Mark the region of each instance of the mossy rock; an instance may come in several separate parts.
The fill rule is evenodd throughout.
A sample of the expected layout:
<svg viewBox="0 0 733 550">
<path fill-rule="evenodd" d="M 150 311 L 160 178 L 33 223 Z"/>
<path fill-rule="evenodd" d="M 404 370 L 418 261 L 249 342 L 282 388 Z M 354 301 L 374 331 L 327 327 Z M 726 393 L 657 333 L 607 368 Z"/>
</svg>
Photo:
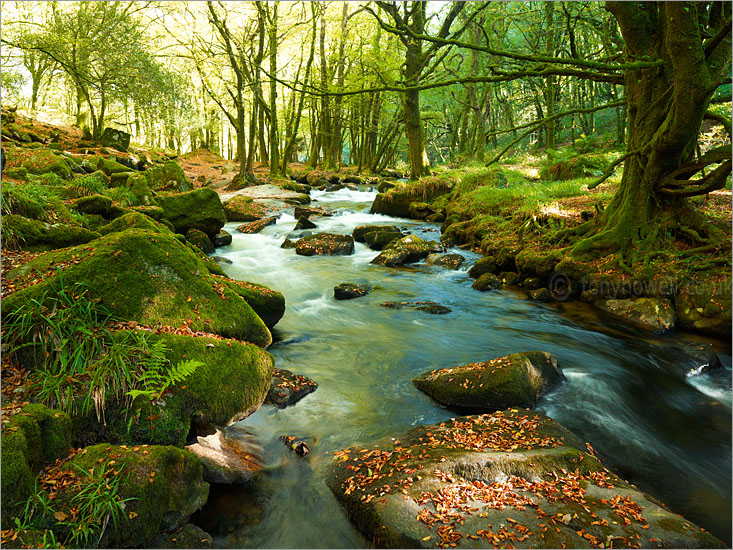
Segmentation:
<svg viewBox="0 0 733 550">
<path fill-rule="evenodd" d="M 61 467 L 60 471 L 68 471 L 79 477 L 79 469 L 86 471 L 103 466 L 105 470 L 121 470 L 118 497 L 128 499 L 117 525 L 108 525 L 100 545 L 104 547 L 149 547 L 159 533 L 173 530 L 185 523 L 194 512 L 201 508 L 208 498 L 209 486 L 202 478 L 203 469 L 198 459 L 190 452 L 170 446 L 155 446 L 128 448 L 104 443 L 86 448 Z M 54 502 L 56 511 L 71 516 L 71 509 L 75 504 L 72 500 L 80 485 L 72 485 L 61 490 Z"/>
<path fill-rule="evenodd" d="M 323 478 L 356 527 L 374 546 L 389 548 L 432 548 L 460 541 L 461 547 L 480 548 L 517 546 L 524 548 L 596 548 L 610 540 L 628 540 L 643 548 L 721 548 L 723 543 L 604 468 L 595 456 L 586 451 L 585 444 L 560 424 L 533 410 L 512 409 L 487 415 L 460 417 L 436 425 L 421 426 L 363 447 L 357 446 L 334 453 L 333 460 L 322 468 Z M 450 513 L 441 513 L 447 501 Z"/>
<path fill-rule="evenodd" d="M 639 298 L 634 300 L 628 299 L 614 299 L 595 301 L 594 305 L 615 319 L 641 329 L 659 333 L 664 333 L 673 329 L 676 323 L 676 315 L 672 304 L 664 298 Z"/>
<path fill-rule="evenodd" d="M 303 194 L 309 194 L 311 190 L 311 185 L 294 182 L 285 182 L 281 184 L 281 188 Z"/>
<path fill-rule="evenodd" d="M 22 181 L 26 181 L 28 176 L 28 169 L 22 166 L 18 167 L 11 167 L 3 169 L 3 173 L 4 177 L 18 180 Z"/>
<path fill-rule="evenodd" d="M 236 195 L 222 204 L 225 215 L 227 221 L 231 222 L 236 221 L 249 222 L 258 220 L 269 215 L 269 210 L 259 202 L 256 202 L 250 197 L 242 195 Z"/>
<path fill-rule="evenodd" d="M 503 284 L 500 278 L 492 273 L 485 273 L 480 276 L 473 282 L 472 287 L 473 288 L 482 292 L 494 290 L 498 289 Z"/>
<path fill-rule="evenodd" d="M 204 232 L 194 228 L 187 230 L 186 237 L 187 241 L 202 251 L 207 254 L 214 254 L 215 248 L 212 242 Z"/>
<path fill-rule="evenodd" d="M 30 133 L 26 131 L 19 125 L 15 123 L 2 123 L 2 135 L 14 140 L 19 141 L 25 143 L 30 143 L 32 140 Z"/>
<path fill-rule="evenodd" d="M 410 263 L 418 262 L 429 255 L 433 251 L 428 243 L 416 236 L 412 235 L 407 236 L 390 242 L 378 256 L 372 260 L 372 264 L 380 265 L 388 267 L 394 267 Z"/>
<path fill-rule="evenodd" d="M 129 208 L 134 211 L 135 211 L 150 217 L 157 221 L 161 220 L 164 215 L 163 209 L 158 206 L 152 205 L 142 205 L 138 206 L 133 206 Z"/>
<path fill-rule="evenodd" d="M 93 195 L 81 197 L 75 200 L 71 207 L 81 213 L 88 214 L 94 214 L 103 215 L 107 214 L 112 204 L 112 200 L 108 197 L 101 195 Z"/>
<path fill-rule="evenodd" d="M 150 188 L 154 190 L 161 190 L 177 192 L 178 193 L 191 191 L 194 189 L 193 184 L 189 181 L 180 165 L 174 161 L 168 161 L 161 165 L 156 165 L 149 168 L 145 171 Z"/>
<path fill-rule="evenodd" d="M 378 231 L 394 233 L 400 233 L 400 229 L 394 225 L 364 225 L 355 227 L 352 233 L 353 239 L 357 242 L 365 243 L 366 241 L 365 237 L 367 233 L 376 232 Z"/>
<path fill-rule="evenodd" d="M 430 371 L 412 380 L 415 386 L 441 403 L 450 407 L 480 411 L 491 411 L 515 406 L 526 407 L 533 407 L 541 395 L 564 378 L 556 360 L 550 353 L 535 351 L 514 354 L 482 362 Z"/>
<path fill-rule="evenodd" d="M 354 251 L 354 239 L 349 235 L 345 235 L 326 233 L 320 233 L 299 239 L 296 243 L 296 254 L 304 256 L 325 255 L 351 255 Z"/>
<path fill-rule="evenodd" d="M 149 206 L 156 205 L 156 200 L 154 197 L 155 194 L 149 189 L 147 177 L 145 173 L 132 173 L 127 177 L 125 187 L 131 191 L 135 198 L 137 204 Z"/>
<path fill-rule="evenodd" d="M 726 337 L 731 334 L 731 294 L 732 282 L 730 277 L 716 283 L 695 281 L 686 282 L 679 287 L 676 299 L 676 313 L 681 327 L 699 332 Z"/>
<path fill-rule="evenodd" d="M 7 280 L 20 288 L 28 281 L 41 278 L 42 282 L 18 291 L 4 299 L 2 307 L 11 312 L 29 298 L 41 299 L 45 292 L 58 283 L 57 266 L 63 265 L 63 279 L 66 286 L 81 281 L 90 287 L 91 296 L 97 296 L 118 318 L 153 325 L 160 323 L 177 327 L 190 321 L 190 328 L 267 346 L 272 342 L 271 333 L 242 297 L 211 277 L 206 263 L 194 252 L 172 235 L 143 229 L 132 229 L 100 237 L 93 245 L 83 245 L 41 255 L 7 274 Z"/>
<path fill-rule="evenodd" d="M 3 216 L 3 231 L 12 232 L 20 237 L 22 244 L 22 249 L 30 251 L 47 251 L 87 243 L 98 238 L 100 234 L 79 226 L 62 223 L 48 223 L 43 221 L 26 218 L 15 214 L 8 214 Z"/>
<path fill-rule="evenodd" d="M 110 175 L 110 187 L 116 187 L 125 186 L 127 183 L 129 177 L 139 173 L 128 169 L 128 171 L 122 172 L 115 172 Z"/>
<path fill-rule="evenodd" d="M 381 251 L 388 245 L 394 241 L 399 239 L 403 236 L 401 232 L 381 231 L 374 231 L 365 234 L 364 239 L 367 246 L 372 250 Z"/>
<path fill-rule="evenodd" d="M 172 549 L 202 549 L 213 548 L 213 537 L 202 529 L 192 523 L 188 523 L 182 527 L 172 532 L 166 533 L 160 533 L 153 542 L 150 548 Z"/>
<path fill-rule="evenodd" d="M 563 181 L 585 177 L 600 176 L 607 165 L 604 155 L 592 154 L 587 155 L 578 155 L 568 160 L 558 162 L 548 167 L 545 167 L 540 170 L 540 178 L 553 181 Z"/>
<path fill-rule="evenodd" d="M 147 230 L 162 233 L 171 233 L 168 227 L 146 215 L 137 211 L 127 213 L 122 216 L 117 218 L 105 225 L 99 228 L 100 235 L 107 235 L 111 233 L 116 233 L 134 228 Z"/>
<path fill-rule="evenodd" d="M 63 180 L 70 180 L 72 177 L 72 171 L 68 161 L 62 156 L 56 154 L 52 151 L 48 149 L 37 149 L 29 153 L 25 154 L 19 164 L 27 169 L 29 174 L 39 175 L 49 173 L 54 174 Z M 13 162 L 12 155 L 9 161 Z"/>
<path fill-rule="evenodd" d="M 263 321 L 268 328 L 272 328 L 277 324 L 284 314 L 285 310 L 285 300 L 283 294 L 259 284 L 231 279 L 227 277 L 222 277 L 218 279 L 247 301 L 250 306 Z"/>
<path fill-rule="evenodd" d="M 497 269 L 496 259 L 492 256 L 485 256 L 478 259 L 468 272 L 469 277 L 476 279 L 487 273 L 496 273 Z"/>
<path fill-rule="evenodd" d="M 172 195 L 159 196 L 157 200 L 158 204 L 164 211 L 164 216 L 174 225 L 176 232 L 184 234 L 191 228 L 199 229 L 211 237 L 215 236 L 227 221 L 221 202 L 217 193 L 208 187 L 188 192 Z"/>
<path fill-rule="evenodd" d="M 62 411 L 50 409 L 40 404 L 27 405 L 17 414 L 3 422 L 2 431 L 2 513 L 3 527 L 8 528 L 13 514 L 17 513 L 29 495 L 35 475 L 44 465 L 67 456 L 71 445 L 71 421 L 68 415 Z"/>
<path fill-rule="evenodd" d="M 373 202 L 370 212 L 399 217 L 411 217 L 410 205 L 414 202 L 419 202 L 428 204 L 437 198 L 450 193 L 454 184 L 453 180 L 440 176 L 430 176 L 415 182 L 411 182 L 394 188 L 384 193 L 379 193 Z"/>
<path fill-rule="evenodd" d="M 466 258 L 459 254 L 447 254 L 443 255 L 435 254 L 430 254 L 425 260 L 426 265 L 434 265 L 453 270 L 457 270 L 465 262 Z"/>
<path fill-rule="evenodd" d="M 105 147 L 112 147 L 120 151 L 127 151 L 129 146 L 131 137 L 129 133 L 109 127 L 104 129 L 101 138 L 101 144 Z"/>
<path fill-rule="evenodd" d="M 93 158 L 97 158 L 97 169 L 103 171 L 108 177 L 115 173 L 125 172 L 129 172 L 130 168 L 119 163 L 114 160 L 103 157 L 91 157 Z"/>
<path fill-rule="evenodd" d="M 528 249 L 524 249 L 517 254 L 515 258 L 515 263 L 518 271 L 523 277 L 534 276 L 538 277 L 542 279 L 550 276 L 561 259 L 561 253 L 557 251 L 547 252 L 539 252 Z"/>
<path fill-rule="evenodd" d="M 258 409 L 264 400 L 268 390 L 273 369 L 273 360 L 271 355 L 257 346 L 241 342 L 207 337 L 162 333 L 148 336 L 149 342 L 163 341 L 168 349 L 166 357 L 173 366 L 184 360 L 198 360 L 203 364 L 158 400 L 153 402 L 143 396 L 136 399 L 131 406 L 117 402 L 114 397 L 108 397 L 105 414 L 105 422 L 100 422 L 93 410 L 73 417 L 76 444 L 86 445 L 103 441 L 130 444 L 160 444 L 183 447 L 193 424 L 225 425 L 245 417 Z M 115 338 L 125 338 L 126 330 L 115 333 Z"/>
</svg>

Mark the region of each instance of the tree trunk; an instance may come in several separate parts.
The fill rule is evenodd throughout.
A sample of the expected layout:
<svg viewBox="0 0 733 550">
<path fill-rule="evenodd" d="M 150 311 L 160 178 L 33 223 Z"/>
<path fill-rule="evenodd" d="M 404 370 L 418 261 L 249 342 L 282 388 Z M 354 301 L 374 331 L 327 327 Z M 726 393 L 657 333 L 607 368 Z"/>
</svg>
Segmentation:
<svg viewBox="0 0 733 550">
<path fill-rule="evenodd" d="M 269 43 L 270 53 L 269 57 L 270 71 L 270 125 L 269 129 L 270 155 L 270 175 L 274 177 L 278 176 L 280 167 L 279 152 L 279 136 L 277 120 L 277 93 L 275 77 L 277 73 L 277 30 L 278 8 L 278 1 L 273 2 L 273 9 L 269 29 Z"/>
</svg>

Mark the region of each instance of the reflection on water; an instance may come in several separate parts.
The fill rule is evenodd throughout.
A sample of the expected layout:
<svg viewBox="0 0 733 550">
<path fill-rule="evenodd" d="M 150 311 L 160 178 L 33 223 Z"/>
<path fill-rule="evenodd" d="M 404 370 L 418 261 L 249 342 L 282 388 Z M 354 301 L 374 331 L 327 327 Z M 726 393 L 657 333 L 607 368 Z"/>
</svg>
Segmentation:
<svg viewBox="0 0 733 550">
<path fill-rule="evenodd" d="M 276 224 L 255 235 L 238 234 L 233 223 L 225 227 L 235 236 L 231 245 L 216 251 L 233 262 L 221 265 L 230 276 L 267 285 L 285 293 L 287 310 L 274 332 L 278 342 L 270 348 L 277 365 L 318 381 L 319 389 L 292 407 L 280 410 L 266 406 L 243 422 L 264 447 L 265 471 L 247 488 L 213 488 L 211 501 L 195 521 L 214 535 L 219 544 L 229 547 L 363 547 L 369 544 L 355 531 L 319 476 L 318 466 L 329 459 L 327 452 L 387 436 L 395 437 L 413 425 L 438 422 L 456 415 L 416 390 L 410 380 L 425 370 L 483 360 L 516 352 L 538 349 L 554 353 L 568 378 L 538 403 L 539 408 L 589 441 L 614 469 L 685 516 L 730 542 L 731 512 L 731 391 L 729 350 L 720 354 L 726 369 L 686 379 L 672 338 L 637 338 L 590 315 L 587 308 L 565 305 L 568 315 L 559 313 L 556 306 L 531 303 L 513 291 L 475 292 L 464 268 L 455 272 L 419 264 L 409 269 L 389 269 L 369 264 L 377 253 L 357 242 L 354 256 L 305 258 L 279 246 L 295 225 L 292 215 L 284 214 Z M 356 225 L 393 223 L 429 239 L 440 239 L 436 226 L 367 213 L 375 194 L 345 190 L 332 193 L 313 192 L 312 197 L 338 212 L 331 218 L 315 218 L 319 231 L 349 233 Z M 452 308 L 452 313 L 435 316 L 413 310 L 390 310 L 378 305 L 391 300 L 432 300 Z M 366 297 L 342 302 L 333 299 L 333 286 L 345 282 L 369 282 L 374 288 Z M 283 434 L 308 439 L 311 452 L 305 459 L 294 455 L 278 439 Z M 473 260 L 477 255 L 452 249 Z"/>
</svg>

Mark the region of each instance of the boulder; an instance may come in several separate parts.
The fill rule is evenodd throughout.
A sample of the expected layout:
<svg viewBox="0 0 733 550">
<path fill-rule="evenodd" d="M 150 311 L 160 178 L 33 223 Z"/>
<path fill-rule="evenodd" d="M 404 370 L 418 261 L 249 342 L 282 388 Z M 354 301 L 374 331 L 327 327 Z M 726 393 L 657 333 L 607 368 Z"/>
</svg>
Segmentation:
<svg viewBox="0 0 733 550">
<path fill-rule="evenodd" d="M 209 486 L 202 478 L 203 469 L 197 457 L 188 451 L 170 446 L 150 446 L 129 448 L 102 443 L 85 449 L 69 461 L 58 466 L 56 474 L 60 477 L 81 476 L 81 484 L 68 484 L 59 490 L 53 507 L 56 514 L 63 513 L 65 517 L 73 517 L 72 508 L 77 508 L 79 504 L 74 499 L 81 488 L 86 486 L 85 475 L 79 472 L 101 471 L 114 472 L 122 463 L 127 474 L 118 476 L 120 498 L 126 499 L 124 513 L 120 514 L 116 525 L 111 522 L 107 526 L 100 547 L 149 547 L 160 532 L 172 530 L 185 523 L 192 514 L 203 506 L 208 497 Z M 110 478 L 117 477 L 110 473 Z"/>
<path fill-rule="evenodd" d="M 476 279 L 483 275 L 487 273 L 495 273 L 497 270 L 497 266 L 495 258 L 492 256 L 484 256 L 476 261 L 474 265 L 469 269 L 468 273 L 469 277 Z"/>
<path fill-rule="evenodd" d="M 252 234 L 261 232 L 265 227 L 276 224 L 277 220 L 277 216 L 269 216 L 271 217 L 264 218 L 251 222 L 243 224 L 237 227 L 237 231 L 243 233 L 248 234 Z"/>
<path fill-rule="evenodd" d="M 399 239 L 403 236 L 401 232 L 379 231 L 365 233 L 364 238 L 365 242 L 370 249 L 380 251 L 384 249 L 388 245 L 394 241 Z"/>
<path fill-rule="evenodd" d="M 328 180 L 325 175 L 321 172 L 317 172 L 311 171 L 306 176 L 306 183 L 312 187 L 317 187 L 329 184 L 328 183 Z"/>
<path fill-rule="evenodd" d="M 352 235 L 355 241 L 364 243 L 366 234 L 368 233 L 381 231 L 384 232 L 396 233 L 401 234 L 400 230 L 397 226 L 393 225 L 364 225 L 362 226 L 358 226 L 354 228 Z"/>
<path fill-rule="evenodd" d="M 502 284 L 508 286 L 512 286 L 517 284 L 519 280 L 518 274 L 514 272 L 508 271 L 504 271 L 499 274 L 499 278 L 502 282 Z"/>
<path fill-rule="evenodd" d="M 130 211 L 131 210 L 135 211 L 150 217 L 157 221 L 162 219 L 164 214 L 163 209 L 157 206 L 153 205 L 140 205 L 130 207 Z"/>
<path fill-rule="evenodd" d="M 550 292 L 547 288 L 543 287 L 538 289 L 525 290 L 527 297 L 536 302 L 543 303 L 547 303 L 553 300 Z"/>
<path fill-rule="evenodd" d="M 103 157 L 95 157 L 92 155 L 88 157 L 97 161 L 97 169 L 103 171 L 107 176 L 111 176 L 112 174 L 126 172 L 124 173 L 129 173 L 130 171 L 129 167 L 119 163 L 112 159 Z"/>
<path fill-rule="evenodd" d="M 723 366 L 712 344 L 708 342 L 682 342 L 678 344 L 680 352 L 680 361 L 685 364 L 687 369 L 686 376 L 692 376 L 699 375 L 722 367 Z"/>
<path fill-rule="evenodd" d="M 307 194 L 290 191 L 275 185 L 267 184 L 248 187 L 237 192 L 237 195 L 247 196 L 257 200 L 278 200 L 295 204 L 304 205 L 310 203 L 310 198 Z"/>
<path fill-rule="evenodd" d="M 728 277 L 717 282 L 712 281 L 708 283 L 694 281 L 686 282 L 679 287 L 676 299 L 675 310 L 681 327 L 690 330 L 711 334 L 727 338 L 731 335 L 732 301 L 731 291 L 733 287 L 729 271 Z"/>
<path fill-rule="evenodd" d="M 191 523 L 187 523 L 186 525 L 172 532 L 164 533 L 160 533 L 149 548 L 172 549 L 183 549 L 200 548 L 204 549 L 213 548 L 213 536 Z"/>
<path fill-rule="evenodd" d="M 179 193 L 191 191 L 194 189 L 193 185 L 186 176 L 181 167 L 176 161 L 168 161 L 161 165 L 155 165 L 146 170 L 146 174 L 150 188 L 154 190 L 165 190 Z"/>
<path fill-rule="evenodd" d="M 289 238 L 286 238 L 281 245 L 280 248 L 287 249 L 294 249 L 298 246 L 297 245 L 296 241 Z"/>
<path fill-rule="evenodd" d="M 383 307 L 391 309 L 397 309 L 410 308 L 432 314 L 446 314 L 451 312 L 452 310 L 435 302 L 429 301 L 417 301 L 413 302 L 405 301 L 400 302 L 394 301 L 392 302 L 386 302 L 379 304 Z"/>
<path fill-rule="evenodd" d="M 350 283 L 346 282 L 334 287 L 334 298 L 337 300 L 345 300 L 352 299 L 364 296 L 371 290 L 371 286 L 367 284 Z"/>
<path fill-rule="evenodd" d="M 502 283 L 500 279 L 495 275 L 491 273 L 484 273 L 473 282 L 472 287 L 477 290 L 484 292 L 499 289 Z"/>
<path fill-rule="evenodd" d="M 223 209 L 225 213 L 226 220 L 230 222 L 235 221 L 249 222 L 258 220 L 267 216 L 269 212 L 267 208 L 261 204 L 255 201 L 250 197 L 242 195 L 236 195 L 223 203 Z"/>
<path fill-rule="evenodd" d="M 425 258 L 425 263 L 428 265 L 435 265 L 449 269 L 456 270 L 462 265 L 466 258 L 458 254 L 449 254 L 445 255 L 431 254 Z"/>
<path fill-rule="evenodd" d="M 203 479 L 210 483 L 233 484 L 248 483 L 261 468 L 260 454 L 261 448 L 252 442 L 252 437 L 248 434 L 241 434 L 242 431 L 231 427 L 221 429 L 217 428 L 213 434 L 204 436 L 200 435 L 196 437 L 196 442 L 185 446 L 186 449 L 198 457 L 203 467 Z"/>
<path fill-rule="evenodd" d="M 430 371 L 419 376 L 412 381 L 416 387 L 446 406 L 479 411 L 491 411 L 515 406 L 532 407 L 545 392 L 561 380 L 563 376 L 556 359 L 550 353 L 535 351 L 522 353 L 518 353 L 482 362 Z"/>
<path fill-rule="evenodd" d="M 211 237 L 215 236 L 227 221 L 219 197 L 216 192 L 208 188 L 202 188 L 189 192 L 157 197 L 158 205 L 163 208 L 165 217 L 173 224 L 177 233 L 185 234 L 191 228 L 199 229 Z"/>
<path fill-rule="evenodd" d="M 675 311 L 671 303 L 663 298 L 638 298 L 634 299 L 612 299 L 595 301 L 594 305 L 614 318 L 641 329 L 656 332 L 666 332 L 674 328 L 676 321 Z"/>
<path fill-rule="evenodd" d="M 214 244 L 205 233 L 197 229 L 192 228 L 187 231 L 186 236 L 187 241 L 198 248 L 203 252 L 207 254 L 213 254 L 215 250 Z"/>
<path fill-rule="evenodd" d="M 242 297 L 247 303 L 262 320 L 268 328 L 272 328 L 277 324 L 284 314 L 285 310 L 285 300 L 283 294 L 264 286 L 255 283 L 231 279 L 227 277 L 217 276 L 215 278 Z"/>
<path fill-rule="evenodd" d="M 120 151 L 126 152 L 130 144 L 130 134 L 126 132 L 107 127 L 104 130 L 101 137 L 101 144 L 105 147 L 111 147 Z"/>
<path fill-rule="evenodd" d="M 376 546 L 387 548 L 434 548 L 460 544 L 471 548 L 509 547 L 532 548 L 587 548 L 633 540 L 639 547 L 700 548 L 723 547 L 723 543 L 604 468 L 595 456 L 586 451 L 585 443 L 552 419 L 533 411 L 514 409 L 485 415 L 456 418 L 434 425 L 420 426 L 398 436 L 336 452 L 331 462 L 323 467 L 323 478 L 358 530 Z"/>
<path fill-rule="evenodd" d="M 345 235 L 326 233 L 320 233 L 299 239 L 296 243 L 296 254 L 305 256 L 322 255 L 351 255 L 354 251 L 354 239 L 349 235 Z"/>
<path fill-rule="evenodd" d="M 410 263 L 418 262 L 430 254 L 431 248 L 429 244 L 418 237 L 413 235 L 410 235 L 389 243 L 384 249 L 371 263 L 388 267 L 394 267 Z"/>
<path fill-rule="evenodd" d="M 269 391 L 265 400 L 266 404 L 274 405 L 279 408 L 284 408 L 294 404 L 307 395 L 313 392 L 318 388 L 318 384 L 312 380 L 304 376 L 295 374 L 288 370 L 276 368 L 275 367 Z"/>
<path fill-rule="evenodd" d="M 99 234 L 106 235 L 123 231 L 134 228 L 143 229 L 154 232 L 170 234 L 170 229 L 163 224 L 154 220 L 150 217 L 137 211 L 133 211 L 123 215 L 115 219 L 111 222 L 99 228 Z"/>
<path fill-rule="evenodd" d="M 3 238 L 6 239 L 4 246 L 12 246 L 10 235 L 14 235 L 19 240 L 18 244 L 23 250 L 32 251 L 41 251 L 52 250 L 87 243 L 99 237 L 98 233 L 79 226 L 62 223 L 50 223 L 13 214 L 3 214 L 2 223 Z"/>
<path fill-rule="evenodd" d="M 334 214 L 326 209 L 322 208 L 313 207 L 295 206 L 294 211 L 294 216 L 297 220 L 302 216 L 309 218 L 312 216 L 316 217 L 321 216 L 326 217 L 330 217 Z"/>
<path fill-rule="evenodd" d="M 232 243 L 232 235 L 227 231 L 222 229 L 215 235 L 212 241 L 215 247 L 219 247 L 226 246 Z"/>
<path fill-rule="evenodd" d="M 317 225 L 309 220 L 306 216 L 300 216 L 293 230 L 302 230 L 313 229 L 317 228 Z"/>
<path fill-rule="evenodd" d="M 97 195 L 84 196 L 75 200 L 71 206 L 71 208 L 76 210 L 81 213 L 86 214 L 97 214 L 103 216 L 107 214 L 112 205 L 112 200 L 107 196 L 95 194 Z"/>
<path fill-rule="evenodd" d="M 59 275 L 56 266 L 63 265 L 63 279 L 65 286 L 80 282 L 88 285 L 90 297 L 97 297 L 118 319 L 154 325 L 158 323 L 175 327 L 186 325 L 192 330 L 200 330 L 267 346 L 272 342 L 271 333 L 242 297 L 232 290 L 219 284 L 209 273 L 206 261 L 169 233 L 154 232 L 142 229 L 132 229 L 109 234 L 96 240 L 93 246 L 83 245 L 43 254 L 6 274 L 6 280 L 20 290 L 3 299 L 3 314 L 12 312 L 31 299 L 44 300 L 51 289 L 56 287 Z M 42 279 L 40 283 L 27 286 L 37 279 Z"/>
<path fill-rule="evenodd" d="M 376 197 L 369 212 L 398 217 L 411 217 L 410 205 L 415 202 L 429 203 L 435 199 L 451 192 L 453 185 L 451 180 L 442 176 L 433 176 L 424 178 L 417 182 L 413 182 L 396 187 L 385 192 L 380 192 Z"/>
<path fill-rule="evenodd" d="M 309 194 L 311 190 L 311 186 L 310 185 L 294 182 L 286 182 L 279 185 L 283 188 L 287 190 L 292 191 L 303 194 Z"/>
<path fill-rule="evenodd" d="M 8 163 L 12 166 L 21 166 L 25 168 L 29 174 L 39 175 L 49 173 L 55 174 L 64 180 L 68 180 L 72 179 L 72 173 L 71 166 L 66 157 L 59 155 L 48 149 L 41 148 L 30 151 L 20 149 L 8 150 Z M 21 151 L 24 153 L 22 156 L 18 153 Z"/>
</svg>

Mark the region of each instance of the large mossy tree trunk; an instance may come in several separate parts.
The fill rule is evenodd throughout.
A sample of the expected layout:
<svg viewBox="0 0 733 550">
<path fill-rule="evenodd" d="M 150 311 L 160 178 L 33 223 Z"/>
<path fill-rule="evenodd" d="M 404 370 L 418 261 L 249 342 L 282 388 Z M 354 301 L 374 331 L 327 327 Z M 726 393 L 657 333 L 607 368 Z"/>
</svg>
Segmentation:
<svg viewBox="0 0 733 550">
<path fill-rule="evenodd" d="M 731 49 L 731 4 L 722 2 L 697 3 L 693 2 L 607 2 L 606 7 L 618 21 L 626 46 L 626 54 L 633 60 L 648 58 L 664 60 L 660 67 L 626 70 L 625 81 L 629 125 L 623 175 L 616 194 L 591 232 L 574 246 L 575 254 L 612 249 L 623 252 L 634 250 L 635 254 L 658 247 L 660 238 L 666 233 L 681 232 L 700 242 L 707 242 L 712 229 L 691 207 L 686 197 L 702 194 L 723 187 L 731 170 L 730 146 L 712 151 L 699 160 L 694 158 L 700 128 L 713 95 L 730 69 Z M 707 164 L 722 163 L 699 179 L 690 179 Z"/>
</svg>

